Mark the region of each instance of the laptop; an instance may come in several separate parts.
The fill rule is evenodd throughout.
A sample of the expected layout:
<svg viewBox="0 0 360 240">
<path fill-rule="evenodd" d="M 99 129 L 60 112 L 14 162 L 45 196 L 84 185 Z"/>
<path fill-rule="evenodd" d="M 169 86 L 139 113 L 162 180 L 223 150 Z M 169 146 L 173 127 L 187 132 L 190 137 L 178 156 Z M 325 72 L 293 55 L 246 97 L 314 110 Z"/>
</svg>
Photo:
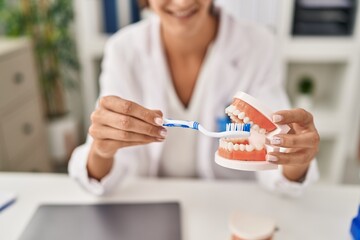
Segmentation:
<svg viewBox="0 0 360 240">
<path fill-rule="evenodd" d="M 173 202 L 165 203 L 124 203 L 112 204 L 74 205 L 41 205 L 36 211 L 21 236 L 19 240 L 62 240 L 66 239 L 87 240 L 140 240 L 144 239 L 149 240 L 181 240 L 181 227 L 180 208 L 179 203 Z"/>
</svg>

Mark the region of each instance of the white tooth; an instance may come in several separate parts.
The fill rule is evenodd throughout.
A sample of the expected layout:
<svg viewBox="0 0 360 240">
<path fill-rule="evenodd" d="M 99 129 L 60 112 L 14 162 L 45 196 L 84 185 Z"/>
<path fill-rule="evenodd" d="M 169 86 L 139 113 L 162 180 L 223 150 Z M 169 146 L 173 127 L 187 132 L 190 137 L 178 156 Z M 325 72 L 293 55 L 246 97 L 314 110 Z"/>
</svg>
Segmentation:
<svg viewBox="0 0 360 240">
<path fill-rule="evenodd" d="M 233 143 L 231 142 L 230 141 L 227 145 L 228 150 L 231 151 L 233 150 Z"/>
<path fill-rule="evenodd" d="M 246 147 L 245 146 L 244 144 L 240 144 L 239 147 L 240 150 L 243 151 L 244 151 Z"/>
<path fill-rule="evenodd" d="M 239 119 L 243 119 L 245 117 L 245 113 L 243 112 L 241 112 L 237 115 Z"/>
<path fill-rule="evenodd" d="M 239 144 L 235 144 L 234 146 L 234 150 L 237 151 L 239 150 Z"/>
<path fill-rule="evenodd" d="M 244 123 L 248 123 L 250 121 L 249 117 L 245 117 L 243 120 Z"/>
<path fill-rule="evenodd" d="M 260 134 L 265 134 L 266 132 L 267 131 L 263 128 L 262 127 L 259 131 Z"/>
<path fill-rule="evenodd" d="M 225 113 L 230 113 L 230 106 L 229 106 L 225 109 Z"/>
<path fill-rule="evenodd" d="M 261 144 L 255 144 L 255 149 L 259 151 L 263 149 L 263 145 Z"/>
<path fill-rule="evenodd" d="M 254 146 L 250 144 L 251 145 L 246 145 L 246 151 L 249 152 L 253 151 L 254 150 Z"/>
<path fill-rule="evenodd" d="M 259 130 L 259 126 L 256 124 L 255 123 L 252 127 L 252 129 L 258 131 Z"/>
<path fill-rule="evenodd" d="M 232 121 L 239 123 L 240 122 L 238 118 L 237 118 L 233 115 L 231 115 L 230 118 Z"/>
<path fill-rule="evenodd" d="M 240 111 L 236 109 L 233 113 L 235 116 L 239 115 Z"/>
<path fill-rule="evenodd" d="M 232 113 L 236 110 L 236 107 L 232 105 L 230 105 L 229 108 L 229 112 Z"/>
</svg>

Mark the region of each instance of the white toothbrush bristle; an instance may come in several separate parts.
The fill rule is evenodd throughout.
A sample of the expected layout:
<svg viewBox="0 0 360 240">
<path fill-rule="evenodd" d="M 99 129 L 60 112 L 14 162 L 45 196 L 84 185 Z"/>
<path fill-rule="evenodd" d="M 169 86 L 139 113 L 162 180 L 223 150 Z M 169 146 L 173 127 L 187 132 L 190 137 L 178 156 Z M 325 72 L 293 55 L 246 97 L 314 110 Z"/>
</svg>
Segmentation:
<svg viewBox="0 0 360 240">
<path fill-rule="evenodd" d="M 226 126 L 226 131 L 243 131 L 243 129 L 244 125 L 239 123 L 228 123 Z"/>
</svg>

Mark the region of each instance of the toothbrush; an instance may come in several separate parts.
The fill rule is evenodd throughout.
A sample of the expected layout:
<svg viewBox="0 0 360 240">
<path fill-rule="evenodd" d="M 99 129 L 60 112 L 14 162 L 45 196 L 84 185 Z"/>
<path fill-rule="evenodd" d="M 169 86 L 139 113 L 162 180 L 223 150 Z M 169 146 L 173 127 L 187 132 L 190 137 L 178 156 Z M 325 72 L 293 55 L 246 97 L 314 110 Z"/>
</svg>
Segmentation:
<svg viewBox="0 0 360 240">
<path fill-rule="evenodd" d="M 197 130 L 207 136 L 216 138 L 231 137 L 248 138 L 250 135 L 251 124 L 248 123 L 246 124 L 230 123 L 226 125 L 226 131 L 222 132 L 212 132 L 207 130 L 203 127 L 199 123 L 195 121 L 175 120 L 168 119 L 164 119 L 164 121 L 163 126 L 168 127 L 172 127 L 187 128 Z"/>
</svg>

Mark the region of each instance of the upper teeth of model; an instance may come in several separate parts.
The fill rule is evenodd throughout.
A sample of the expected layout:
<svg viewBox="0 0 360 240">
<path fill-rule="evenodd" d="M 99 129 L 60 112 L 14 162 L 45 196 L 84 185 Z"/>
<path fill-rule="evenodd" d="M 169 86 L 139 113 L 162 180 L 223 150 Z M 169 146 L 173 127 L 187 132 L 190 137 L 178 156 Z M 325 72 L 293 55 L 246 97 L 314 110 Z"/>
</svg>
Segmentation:
<svg viewBox="0 0 360 240">
<path fill-rule="evenodd" d="M 235 107 L 234 105 L 231 105 L 225 109 L 225 113 L 230 117 L 230 119 L 234 121 L 234 122 L 241 123 L 241 121 L 244 123 L 250 123 L 252 127 L 250 128 L 253 130 L 257 131 L 262 134 L 266 134 L 266 130 L 262 128 L 260 128 L 257 124 L 253 124 L 253 123 L 250 118 L 246 116 L 245 112 L 242 112 Z"/>
</svg>

